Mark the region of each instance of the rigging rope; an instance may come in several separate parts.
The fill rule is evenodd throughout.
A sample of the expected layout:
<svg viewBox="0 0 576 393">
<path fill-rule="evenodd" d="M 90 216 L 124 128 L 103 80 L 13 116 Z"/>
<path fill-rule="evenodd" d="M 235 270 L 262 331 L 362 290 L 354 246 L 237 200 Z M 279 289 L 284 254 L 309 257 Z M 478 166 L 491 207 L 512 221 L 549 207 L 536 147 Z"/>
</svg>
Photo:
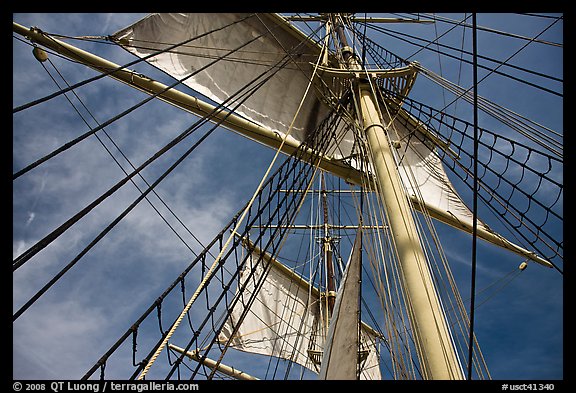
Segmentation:
<svg viewBox="0 0 576 393">
<path fill-rule="evenodd" d="M 293 166 L 298 165 L 304 166 L 304 168 L 308 168 L 308 174 L 313 168 L 317 168 L 316 164 L 314 166 L 302 163 L 299 163 L 299 158 L 301 151 L 299 150 L 296 155 L 288 158 L 285 164 L 289 162 L 289 161 L 293 161 Z M 234 242 L 233 247 L 239 246 L 241 240 L 245 235 L 250 228 L 252 224 L 248 223 L 245 230 L 244 229 L 244 234 L 239 234 L 238 239 Z M 301 179 L 295 178 L 294 182 L 298 181 L 300 187 L 306 184 L 305 181 L 310 175 L 306 175 Z M 270 245 L 273 240 L 276 236 L 272 236 L 265 247 L 260 246 L 263 251 L 271 247 Z M 240 297 L 236 297 L 232 304 L 226 306 L 230 313 L 239 298 Z M 278 220 L 278 222 L 283 222 L 288 219 L 289 210 L 286 210 L 284 214 L 282 219 Z M 248 277 L 244 286 L 240 291 L 242 291 L 246 286 L 251 276 L 255 273 L 253 268 Z M 294 209 L 301 207 L 301 202 L 294 201 L 289 203 L 292 205 L 296 205 Z M 328 143 L 324 142 L 324 147 L 318 147 L 315 151 L 323 152 L 326 148 L 327 144 Z M 282 183 L 277 184 L 275 189 L 274 194 L 279 195 L 279 190 L 281 187 Z M 215 333 L 214 338 L 209 347 L 213 345 L 222 326 L 218 330 L 213 333 Z M 195 372 L 198 370 L 202 361 L 208 354 L 207 351 L 201 359 L 195 370 Z M 271 245 L 273 249 L 272 256 L 276 253 L 278 246 Z M 261 231 L 256 242 L 262 239 L 262 237 L 265 231 Z M 186 350 L 191 347 L 194 340 L 194 337 L 189 343 L 186 348 Z M 270 194 L 271 191 L 270 185 L 275 184 L 268 181 L 267 186 Z M 235 277 L 238 273 L 238 271 L 231 279 L 228 286 L 234 281 Z M 283 228 L 281 226 L 277 226 L 275 229 L 275 233 Z M 286 200 L 287 196 L 286 194 L 279 203 L 282 203 Z M 280 206 L 279 204 L 274 213 L 271 217 L 279 211 Z M 259 219 L 259 216 L 252 219 L 252 223 Z M 245 258 L 240 266 L 241 267 L 247 262 Z M 264 274 L 260 279 L 259 283 L 262 283 L 264 278 Z M 283 236 L 277 236 L 279 239 L 279 241 L 282 241 Z M 244 316 L 246 312 L 247 312 L 248 308 L 244 308 Z M 264 210 L 261 208 L 257 209 L 261 212 Z M 168 377 L 173 373 L 174 368 L 170 373 Z M 253 291 L 253 296 L 254 296 L 257 291 Z M 271 201 L 271 195 L 270 195 L 268 201 Z M 259 195 L 262 195 L 262 191 L 260 191 Z M 299 198 L 303 198 L 304 194 L 300 194 L 303 195 Z M 260 256 L 259 263 L 262 259 Z M 326 140 L 325 136 L 322 140 Z M 269 223 L 273 222 L 270 219 Z M 241 210 L 245 212 L 245 209 Z M 310 184 L 309 181 L 306 183 Z M 229 255 L 231 251 L 227 254 Z M 214 308 L 213 306 L 211 310 Z"/>
<path fill-rule="evenodd" d="M 562 161 L 528 146 L 497 133 L 481 128 L 479 144 L 483 151 L 488 151 L 489 155 L 481 155 L 479 164 L 483 167 L 480 182 L 482 192 L 479 196 L 490 209 L 494 212 L 537 251 L 549 260 L 558 257 L 562 258 L 560 251 L 563 244 L 552 235 L 552 224 L 563 221 L 561 213 L 554 211 L 560 208 L 563 186 L 556 179 L 557 171 L 561 170 Z M 403 101 L 407 111 L 424 124 L 428 130 L 436 130 L 436 135 L 457 149 L 455 154 L 448 150 L 435 150 L 439 157 L 448 168 L 468 185 L 471 177 L 472 154 L 466 150 L 466 144 L 473 138 L 465 132 L 473 126 L 469 123 L 446 114 L 441 113 L 430 107 L 407 98 Z M 511 202 L 514 195 L 521 195 L 529 201 L 525 208 Z M 522 168 L 520 175 L 514 173 L 511 164 L 518 165 Z M 519 229 L 524 228 L 535 237 L 532 241 Z M 415 135 L 420 142 L 425 142 L 425 136 L 416 131 Z M 444 134 L 446 129 L 450 130 L 450 140 Z M 545 194 L 541 189 L 545 187 L 550 187 Z M 543 247 L 553 253 L 543 252 Z M 498 206 L 502 207 L 505 211 L 499 211 Z M 467 165 L 462 161 L 466 157 Z M 494 149 L 498 143 L 499 149 Z"/>
<path fill-rule="evenodd" d="M 264 196 L 267 191 L 268 196 L 263 204 L 259 202 L 255 217 L 251 212 L 249 220 L 246 224 L 244 230 L 233 243 L 233 248 L 229 250 L 227 254 L 222 256 L 222 268 L 224 262 L 231 254 L 235 248 L 240 246 L 241 242 L 240 238 L 246 236 L 249 230 L 259 221 L 260 215 L 264 213 L 267 207 L 271 206 L 275 196 L 279 194 L 278 191 L 287 180 L 289 174 L 294 173 L 297 165 L 304 167 L 309 166 L 301 158 L 304 148 L 301 148 L 285 160 L 285 161 L 266 182 L 259 193 L 259 200 Z M 206 256 L 211 248 L 219 245 L 219 249 L 222 249 L 223 243 L 223 237 L 226 232 L 237 226 L 238 217 L 247 209 L 245 205 L 234 217 L 229 223 L 211 242 L 206 248 L 179 276 L 163 293 L 156 301 L 132 326 L 139 326 L 156 307 L 156 303 L 162 302 L 168 295 L 189 273 L 200 261 L 204 265 Z M 87 379 L 99 368 L 106 363 L 108 359 L 120 346 L 125 339 L 130 336 L 131 330 L 128 330 L 86 374 L 82 379 Z M 278 204 L 273 212 L 269 212 L 271 218 L 275 217 L 279 212 L 282 206 L 286 204 L 292 205 L 295 204 L 287 200 L 286 194 L 283 198 L 278 200 Z M 134 374 L 133 377 L 142 370 L 143 366 L 153 353 L 150 353 L 139 365 Z M 209 320 L 205 319 L 204 323 L 198 328 L 194 332 L 193 340 L 196 340 L 202 327 Z M 225 287 L 230 289 L 230 285 L 234 282 L 235 276 L 233 276 Z M 265 231 L 261 231 L 261 233 L 256 240 L 257 244 L 260 241 Z M 241 268 L 245 262 L 245 260 L 236 267 Z M 300 185 L 303 181 L 296 178 L 292 182 L 300 181 Z M 211 312 L 215 311 L 215 306 L 210 308 Z M 230 310 L 229 304 L 226 309 Z M 264 250 L 267 247 L 260 247 Z M 181 362 L 182 358 L 176 361 Z M 273 194 L 272 190 L 276 190 Z M 212 277 L 216 277 L 215 273 Z M 155 350 L 156 346 L 151 350 Z"/>
<path fill-rule="evenodd" d="M 152 202 L 147 196 L 145 199 L 154 210 L 193 255 L 196 256 L 195 252 L 170 223 L 167 219 Z M 154 189 L 152 192 L 164 206 L 192 237 L 195 240 L 204 248 L 202 243 L 190 230 L 167 204 L 161 196 Z M 120 148 L 104 128 L 101 130 L 134 171 L 136 167 Z M 94 135 L 99 142 L 127 177 L 128 173 L 126 170 L 108 147 L 96 133 Z M 72 93 L 97 125 L 99 125 L 99 123 L 93 114 L 73 89 Z M 85 124 L 90 128 L 90 125 L 74 104 L 70 99 L 67 94 L 63 94 Z M 56 67 L 52 61 L 49 59 L 47 60 L 67 86 L 70 86 L 64 77 Z M 60 85 L 45 66 L 41 63 L 43 67 L 55 83 L 60 90 Z M 139 178 L 150 188 L 150 183 L 143 177 L 141 173 L 138 173 Z M 132 178 L 131 182 L 141 194 L 143 191 Z"/>
<path fill-rule="evenodd" d="M 480 83 L 487 77 L 493 73 L 500 75 L 543 91 L 563 98 L 563 93 L 559 92 L 537 84 L 530 82 L 526 80 L 498 70 L 501 66 L 508 65 L 508 61 L 518 53 L 555 24 L 559 21 L 556 20 L 530 41 L 520 48 L 520 49 L 503 61 L 497 61 L 498 65 L 494 68 L 492 68 L 479 64 L 478 67 L 490 71 L 478 82 Z M 447 57 L 460 60 L 458 57 L 448 53 L 439 51 L 435 49 L 414 42 L 401 37 L 401 36 L 406 34 L 395 32 L 391 30 L 377 26 L 370 25 L 371 29 L 378 31 L 389 36 L 408 43 L 415 46 L 435 52 L 439 53 Z M 467 63 L 472 63 L 467 60 L 462 60 Z"/>
<path fill-rule="evenodd" d="M 439 44 L 439 39 L 447 34 L 459 26 L 463 26 L 465 21 L 470 17 L 466 15 L 463 20 L 462 20 L 433 40 L 425 39 L 417 36 L 396 31 L 378 26 L 374 26 L 373 29 L 385 33 L 399 39 L 396 35 L 424 42 L 428 44 L 422 47 L 411 55 L 406 57 L 405 60 L 409 60 L 424 49 L 427 49 L 437 53 L 439 55 L 449 55 L 446 53 L 441 51 L 440 47 L 455 51 L 455 52 L 460 53 L 460 62 L 464 62 L 472 65 L 474 62 L 461 58 L 465 54 L 472 57 L 474 53 L 464 50 L 463 47 L 459 48 L 454 47 L 444 44 Z M 516 65 L 505 62 L 483 55 L 477 54 L 477 58 L 506 66 L 511 68 L 558 82 L 563 82 L 563 79 L 557 77 Z M 437 49 L 435 50 L 429 48 L 432 44 L 436 44 Z M 452 54 L 448 57 L 456 58 Z M 414 45 L 420 46 L 420 45 L 410 42 Z M 538 40 L 532 39 L 535 43 Z M 483 66 L 479 67 L 489 69 Z M 463 33 L 467 30 L 463 29 Z"/>
<path fill-rule="evenodd" d="M 522 36 L 520 35 L 502 31 L 486 27 L 481 26 L 477 26 L 477 30 L 486 31 L 492 33 L 510 37 L 528 41 L 532 38 Z M 446 23 L 453 24 L 457 23 L 457 21 L 446 17 L 442 17 L 438 15 L 423 14 L 437 21 Z M 559 47 L 563 47 L 563 44 L 541 40 L 536 40 L 533 42 Z M 558 17 L 552 16 L 540 16 L 544 17 L 557 20 L 563 19 L 563 16 Z M 468 24 L 463 24 L 464 27 L 472 29 L 472 25 Z"/>
<path fill-rule="evenodd" d="M 159 354 L 164 348 L 181 321 L 195 301 L 198 295 L 203 289 L 211 277 L 217 266 L 220 262 L 221 257 L 234 237 L 238 229 L 262 188 L 286 141 L 292 131 L 294 123 L 299 115 L 302 106 L 312 84 L 311 81 L 313 79 L 322 57 L 319 56 L 310 81 L 305 91 L 293 118 L 292 122 L 289 127 L 268 168 L 263 176 L 261 181 L 255 191 L 246 208 L 238 220 L 236 225 L 221 251 L 207 272 L 202 281 L 190 299 L 186 306 L 177 320 L 173 325 L 161 344 L 156 351 L 138 378 L 141 380 L 145 376 Z M 292 56 L 287 52 L 290 57 Z"/>
<path fill-rule="evenodd" d="M 562 161 L 554 156 L 554 150 L 546 153 L 507 137 L 500 132 L 496 133 L 482 128 L 480 143 L 481 149 L 490 153 L 481 155 L 483 172 L 481 185 L 483 194 L 479 196 L 489 208 L 496 213 L 496 217 L 503 222 L 542 255 L 549 259 L 562 256 L 558 249 L 562 249 L 562 243 L 555 240 L 548 228 L 552 223 L 549 218 L 562 220 L 561 214 L 553 211 L 561 205 L 562 184 L 556 180 L 561 169 Z M 382 90 L 389 97 L 396 97 L 403 102 L 403 108 L 415 119 L 420 121 L 424 130 L 435 130 L 441 141 L 445 141 L 445 146 L 456 146 L 457 152 L 441 148 L 435 152 L 451 170 L 466 183 L 471 179 L 471 154 L 466 150 L 472 138 L 465 132 L 473 126 L 465 121 L 447 114 L 442 110 L 437 110 L 408 98 L 398 96 L 398 92 Z M 515 193 L 529 199 L 528 206 L 523 210 L 509 201 Z M 366 48 L 378 62 L 387 62 L 376 50 L 381 50 L 378 45 L 371 43 Z M 536 237 L 532 241 L 524 234 L 518 231 L 523 227 Z M 513 168 L 511 164 L 520 166 L 522 172 L 520 177 L 512 172 Z M 542 251 L 541 247 L 535 246 L 536 242 L 541 242 L 544 247 L 551 250 L 553 254 Z M 422 142 L 426 142 L 427 137 L 416 131 L 415 136 Z M 544 213 L 543 218 L 538 211 L 528 211 L 533 206 L 541 208 Z M 542 188 L 552 186 L 553 193 L 542 193 Z M 462 163 L 462 153 L 469 159 L 468 167 Z M 519 131 L 522 135 L 526 135 L 525 127 L 533 127 L 527 123 Z M 504 208 L 504 212 L 497 210 L 499 204 Z M 516 115 L 517 121 L 521 123 L 523 119 Z M 400 118 L 408 126 L 408 119 Z M 489 203 L 493 200 L 497 205 Z M 537 217 L 540 222 L 533 221 Z M 512 124 L 513 129 L 519 129 Z"/>
<path fill-rule="evenodd" d="M 203 124 L 209 121 L 210 115 L 219 112 L 224 105 L 236 98 L 234 94 L 213 110 L 213 112 L 206 117 L 197 121 L 155 154 L 130 175 L 122 180 L 66 222 L 15 259 L 14 266 L 14 270 L 21 266 L 33 256 L 44 248 L 89 212 L 103 200 L 112 194 L 145 167 L 189 135 Z M 85 248 L 80 253 L 14 314 L 13 319 L 14 321 L 37 300 L 55 283 L 69 270 L 100 240 L 125 216 L 157 185 L 226 119 L 233 112 L 227 112 L 223 119 L 220 120 L 203 136 L 142 194 L 119 216 L 106 228 Z M 249 87 L 252 90 L 247 93 L 240 91 L 237 94 L 241 93 L 246 96 L 235 106 L 233 110 L 240 106 L 258 87 L 262 85 L 277 72 L 280 68 L 279 68 L 255 86 L 246 85 L 243 90 Z M 269 71 L 265 71 L 255 78 L 254 82 L 266 75 Z"/>
<path fill-rule="evenodd" d="M 249 18 L 254 16 L 254 14 L 250 14 L 243 18 L 231 23 L 231 24 L 220 27 L 183 41 L 172 45 L 166 48 L 130 62 L 111 70 L 104 71 L 100 74 L 93 77 L 77 83 L 71 86 L 49 95 L 13 109 L 13 114 L 36 105 L 56 97 L 67 92 L 112 74 L 116 72 L 124 70 L 128 67 L 140 63 L 160 54 L 169 51 L 182 45 L 188 43 L 217 31 L 223 30 L 237 23 L 239 23 Z M 47 34 L 36 28 L 35 30 L 45 35 L 47 39 L 54 41 L 57 45 L 61 47 L 64 52 L 69 50 L 51 38 L 51 35 Z"/>
<path fill-rule="evenodd" d="M 529 119 L 491 102 L 485 98 L 479 96 L 480 104 L 480 108 L 486 113 L 505 124 L 521 133 L 530 139 L 560 156 L 562 155 L 562 142 L 555 140 L 553 136 L 546 135 L 549 133 L 555 136 L 561 137 L 560 134 Z M 439 111 L 442 112 L 453 103 L 457 103 L 459 98 L 463 97 L 467 102 L 472 103 L 472 97 L 469 91 L 445 79 L 417 63 L 415 65 L 419 71 L 421 73 L 442 87 L 449 90 L 458 97 Z M 377 66 L 382 67 L 389 64 L 387 59 L 388 55 L 387 51 L 374 42 L 370 42 L 367 48 L 371 55 L 377 59 Z M 547 146 L 547 142 L 555 146 Z"/>
<path fill-rule="evenodd" d="M 554 136 L 561 137 L 559 133 L 535 122 L 508 109 L 500 106 L 490 101 L 483 97 L 479 96 L 479 108 L 491 116 L 545 149 L 559 158 L 563 157 L 563 146 L 561 141 L 554 138 Z M 417 67 L 422 74 L 442 87 L 449 90 L 459 97 L 472 104 L 472 97 L 469 91 L 439 76 L 432 71 L 425 68 L 418 64 Z M 447 108 L 450 104 L 443 107 Z"/>
</svg>

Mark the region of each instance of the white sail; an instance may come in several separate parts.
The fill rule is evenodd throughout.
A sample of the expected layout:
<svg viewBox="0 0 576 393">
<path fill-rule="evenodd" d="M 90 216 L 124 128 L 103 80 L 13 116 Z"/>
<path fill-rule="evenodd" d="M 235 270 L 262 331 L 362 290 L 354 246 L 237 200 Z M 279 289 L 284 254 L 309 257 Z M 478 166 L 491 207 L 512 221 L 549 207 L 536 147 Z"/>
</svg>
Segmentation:
<svg viewBox="0 0 576 393">
<path fill-rule="evenodd" d="M 359 333 L 358 325 L 360 308 L 359 303 L 361 272 L 360 256 L 361 232 L 359 230 L 339 289 L 331 319 L 320 371 L 320 379 L 340 379 L 353 380 L 357 379 L 358 364 L 362 365 L 362 360 L 366 356 L 375 356 L 374 351 L 367 352 L 360 350 Z"/>
<path fill-rule="evenodd" d="M 261 14 L 242 20 L 247 14 L 224 13 L 220 14 L 193 14 L 152 14 L 114 34 L 113 38 L 127 50 L 140 57 L 144 57 L 171 45 L 198 37 L 174 51 L 167 51 L 146 60 L 178 80 L 195 73 L 183 83 L 218 103 L 222 103 L 284 57 L 288 49 L 292 53 L 290 63 L 276 73 L 234 112 L 284 137 L 298 109 L 299 103 L 313 74 L 313 65 L 322 49 L 308 40 L 301 32 L 275 14 Z M 403 157 L 398 163 L 403 183 L 411 197 L 431 210 L 442 212 L 442 220 L 460 229 L 469 231 L 472 226 L 472 214 L 450 183 L 440 160 L 435 153 L 433 144 L 426 145 L 413 137 L 408 139 L 408 149 L 401 147 L 400 151 Z M 314 94 L 308 95 L 288 137 L 299 144 L 305 139 L 307 130 L 313 130 L 329 111 L 321 96 L 323 91 L 315 90 Z M 329 149 L 333 159 L 343 159 L 352 153 L 354 137 L 351 130 Z M 384 123 L 397 133 L 400 141 L 411 132 L 398 119 L 390 118 L 387 111 L 383 108 Z M 364 166 L 353 159 L 349 164 L 360 171 Z M 237 51 L 227 54 L 251 39 L 255 40 Z M 203 68 L 222 56 L 224 60 Z M 212 32 L 234 22 L 238 22 L 224 29 Z M 330 78 L 325 77 L 322 83 L 329 83 Z M 490 230 L 480 222 L 481 229 Z M 426 131 L 421 123 L 419 131 Z"/>
<path fill-rule="evenodd" d="M 414 131 L 408 128 L 400 118 L 389 113 L 386 108 L 380 108 L 384 119 L 383 124 L 388 127 L 390 136 L 396 142 L 394 151 L 399 170 L 400 177 L 408 195 L 414 200 L 420 201 L 428 207 L 447 213 L 456 221 L 471 226 L 473 221 L 473 214 L 456 192 L 445 171 L 442 162 L 435 152 L 433 143 L 429 141 L 423 142 L 424 138 L 411 135 Z M 490 230 L 480 221 L 478 226 L 485 230 Z M 421 124 L 422 129 L 426 127 Z"/>
<path fill-rule="evenodd" d="M 230 341 L 231 347 L 239 350 L 287 359 L 306 367 L 315 372 L 319 371 L 327 328 L 325 307 L 320 304 L 325 301 L 316 287 L 312 287 L 295 273 L 266 254 L 265 259 L 258 263 L 259 253 L 254 253 L 248 258 L 246 266 L 239 279 L 239 286 L 247 283 L 242 300 L 233 309 L 219 337 L 219 341 L 224 343 Z M 381 379 L 377 349 L 377 339 L 378 333 L 362 323 L 361 333 L 362 341 L 368 356 L 362 365 L 361 379 Z M 240 325 L 236 326 L 263 273 L 268 261 L 270 261 L 270 269 Z M 255 273 L 249 278 L 252 269 Z M 236 333 L 232 334 L 236 327 Z"/>
<path fill-rule="evenodd" d="M 271 67 L 274 75 L 237 109 L 236 113 L 273 131 L 285 133 L 292 121 L 309 80 L 311 68 L 309 62 L 317 60 L 318 47 L 311 50 L 309 46 L 301 45 L 295 52 L 287 67 L 274 66 L 287 56 L 284 48 L 292 50 L 302 42 L 301 37 L 295 37 L 280 26 L 272 15 L 266 14 L 246 18 L 248 14 L 225 13 L 211 14 L 153 14 L 115 34 L 114 38 L 121 43 L 129 43 L 125 48 L 138 56 L 142 57 L 175 43 L 182 42 L 197 36 L 201 37 L 177 49 L 151 58 L 147 61 L 179 80 L 223 57 L 223 61 L 218 61 L 188 79 L 183 83 L 220 104 L 255 80 L 260 82 L 270 75 L 259 76 Z M 314 129 L 318 123 L 327 113 L 327 107 L 321 104 L 316 96 L 311 94 L 306 99 L 291 134 L 298 141 L 303 140 L 307 129 Z M 202 34 L 229 25 L 234 22 L 239 22 L 219 31 L 202 36 Z M 251 43 L 242 47 L 247 41 L 255 39 Z M 227 54 L 238 48 L 234 53 Z"/>
</svg>

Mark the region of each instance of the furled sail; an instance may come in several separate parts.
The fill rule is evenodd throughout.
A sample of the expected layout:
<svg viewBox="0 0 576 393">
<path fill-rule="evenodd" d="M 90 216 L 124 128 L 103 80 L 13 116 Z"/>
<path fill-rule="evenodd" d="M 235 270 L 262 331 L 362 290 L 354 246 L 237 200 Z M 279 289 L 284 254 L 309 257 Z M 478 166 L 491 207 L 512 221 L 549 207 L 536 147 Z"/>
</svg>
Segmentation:
<svg viewBox="0 0 576 393">
<path fill-rule="evenodd" d="M 324 298 L 316 287 L 310 285 L 298 275 L 268 255 L 256 249 L 249 258 L 239 280 L 239 285 L 247 284 L 241 300 L 232 311 L 219 337 L 219 341 L 223 343 L 229 342 L 230 346 L 239 350 L 287 359 L 318 373 L 322 359 L 327 328 L 327 318 Z M 380 335 L 366 324 L 362 324 L 360 336 L 364 355 L 361 364 L 361 379 L 381 379 L 377 342 Z M 242 321 L 238 324 L 250 298 L 255 291 L 269 261 L 269 271 Z M 264 259 L 258 263 L 261 254 Z M 255 272 L 250 276 L 251 271 Z"/>
<path fill-rule="evenodd" d="M 159 13 L 150 15 L 114 34 L 111 38 L 136 56 L 145 57 L 180 42 L 186 42 L 175 50 L 165 51 L 146 60 L 152 64 L 218 104 L 222 104 L 237 114 L 283 137 L 289 132 L 287 139 L 298 146 L 326 115 L 330 109 L 328 103 L 340 100 L 344 86 L 338 77 L 314 75 L 314 64 L 318 61 L 322 48 L 277 14 L 262 14 L 254 15 L 235 13 L 202 14 L 192 13 Z M 393 114 L 382 104 L 381 109 L 383 121 L 397 138 L 396 156 L 402 181 L 415 207 L 426 210 L 436 219 L 470 233 L 472 229 L 473 215 L 454 189 L 435 150 L 434 141 L 423 143 L 429 133 L 421 122 L 415 125 L 401 121 L 400 116 L 411 116 L 401 109 Z M 353 130 L 342 133 L 337 132 L 329 152 L 330 159 L 345 162 L 358 171 L 370 171 L 370 165 L 355 159 Z M 479 237 L 548 266 L 547 261 L 501 237 L 480 221 L 477 229 Z M 257 90 L 247 98 L 237 96 L 238 104 L 228 100 L 257 86 Z M 300 107 L 300 102 L 311 80 L 317 81 Z M 415 132 L 421 133 L 425 138 L 408 137 Z"/>
</svg>

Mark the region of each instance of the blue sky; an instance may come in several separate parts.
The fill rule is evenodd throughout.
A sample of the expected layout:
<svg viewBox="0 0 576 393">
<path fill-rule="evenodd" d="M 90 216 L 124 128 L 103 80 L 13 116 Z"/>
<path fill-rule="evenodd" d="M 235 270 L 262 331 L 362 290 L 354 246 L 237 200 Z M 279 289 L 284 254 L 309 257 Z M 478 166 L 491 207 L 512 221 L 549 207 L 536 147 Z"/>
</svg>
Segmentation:
<svg viewBox="0 0 576 393">
<path fill-rule="evenodd" d="M 13 378 L 18 379 L 76 379 L 82 376 L 194 257 L 144 200 L 58 283 L 13 324 Z M 563 278 L 558 272 L 532 264 L 517 278 L 476 310 L 476 331 L 493 379 L 563 379 Z M 210 241 L 249 198 L 273 156 L 273 151 L 221 128 L 157 188 L 157 192 L 203 243 Z M 93 136 L 13 182 L 13 258 L 25 250 L 122 178 L 123 173 Z M 14 312 L 94 238 L 115 217 L 139 195 L 130 183 L 13 274 L 13 308 Z M 13 171 L 18 170 L 88 129 L 62 96 L 13 116 Z M 195 122 L 195 117 L 162 102 L 151 102 L 105 129 L 136 166 L 144 161 L 162 145 Z M 479 94 L 562 133 L 562 99 L 529 88 L 493 74 L 480 85 Z M 47 14 L 14 14 L 13 20 L 25 26 L 36 26 L 47 32 L 69 35 L 108 35 L 141 18 L 142 14 Z M 13 108 L 58 90 L 39 63 L 33 58 L 31 46 L 13 39 Z M 147 97 L 120 83 L 106 78 L 81 88 L 76 92 L 100 123 Z M 516 268 L 524 259 L 479 241 L 477 289 L 485 288 Z M 470 237 L 437 224 L 445 242 L 445 251 L 456 275 L 464 300 L 469 298 Z M 478 15 L 478 24 L 532 38 L 550 24 L 552 20 L 503 14 Z M 513 61 L 562 78 L 562 48 L 533 44 Z M 505 60 L 525 43 L 507 37 L 487 33 L 479 35 L 479 53 Z M 434 53 L 422 51 L 414 58 L 429 69 L 439 72 L 441 63 L 444 77 L 455 82 L 458 77 L 458 67 Z M 445 101 L 437 87 L 420 75 L 415 84 L 413 98 L 440 109 Z M 52 56 L 50 57 L 71 84 L 95 75 L 93 71 Z M 112 46 L 78 43 L 121 65 L 133 59 L 128 53 Z M 405 57 L 419 50 L 386 36 L 376 35 L 382 45 Z M 385 26 L 427 37 L 435 37 L 434 25 Z M 153 181 L 172 161 L 164 158 L 144 171 L 145 178 Z M 562 21 L 539 38 L 562 43 Z M 169 79 L 155 69 L 143 67 L 136 70 L 170 84 Z M 442 43 L 459 46 L 463 37 L 456 33 L 446 35 Z M 172 219 L 179 232 L 197 252 L 201 247 Z M 472 78 L 468 66 L 462 70 L 460 85 L 468 87 Z M 481 125 L 489 128 L 497 123 L 481 114 Z M 109 364 L 106 375 L 124 375 Z M 187 145 L 175 148 L 180 153 L 200 136 L 194 135 Z M 458 116 L 469 116 L 461 104 Z M 154 195 L 155 206 L 166 212 Z M 438 24 L 439 35 L 448 27 Z M 466 200 L 465 190 L 454 184 Z M 111 143 L 102 135 L 103 142 L 111 148 Z M 446 16 L 461 20 L 462 14 Z M 465 43 L 471 50 L 468 33 Z"/>
</svg>

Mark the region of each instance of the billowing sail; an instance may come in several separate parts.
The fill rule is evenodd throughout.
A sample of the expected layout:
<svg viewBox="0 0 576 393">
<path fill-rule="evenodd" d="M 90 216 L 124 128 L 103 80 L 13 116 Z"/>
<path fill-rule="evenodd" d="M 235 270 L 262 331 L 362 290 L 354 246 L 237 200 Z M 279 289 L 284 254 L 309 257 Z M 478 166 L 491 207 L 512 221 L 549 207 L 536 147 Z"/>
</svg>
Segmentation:
<svg viewBox="0 0 576 393">
<path fill-rule="evenodd" d="M 394 153 L 399 164 L 399 174 L 409 196 L 416 200 L 422 200 L 426 205 L 449 214 L 457 221 L 467 224 L 472 225 L 473 217 L 472 213 L 457 194 L 446 173 L 440 159 L 434 151 L 434 145 L 431 141 L 423 142 L 423 138 L 410 137 L 412 132 L 397 116 L 392 115 L 384 108 L 382 115 L 384 119 L 383 124 L 387 125 L 391 136 L 395 143 Z M 486 230 L 489 230 L 483 223 L 479 222 L 479 226 Z"/>
<path fill-rule="evenodd" d="M 320 73 L 315 75 L 314 70 L 322 51 L 322 47 L 277 14 L 261 14 L 255 15 L 231 13 L 205 14 L 180 14 L 152 14 L 114 34 L 112 38 L 127 50 L 139 57 L 145 57 L 179 43 L 184 43 L 173 50 L 168 50 L 147 59 L 152 64 L 218 104 L 222 104 L 244 118 L 282 137 L 289 133 L 288 139 L 292 145 L 299 145 L 331 109 L 328 104 L 340 100 L 345 86 L 340 78 Z M 427 138 L 407 137 L 413 133 L 428 134 L 424 125 L 418 122 L 416 127 L 399 119 L 398 112 L 392 114 L 382 105 L 383 123 L 398 140 L 397 159 L 401 179 L 414 206 L 422 210 L 426 209 L 434 218 L 467 232 L 472 232 L 473 215 L 457 193 L 449 180 L 441 161 L 435 153 L 435 144 L 421 142 Z M 335 130 L 328 159 L 346 164 L 358 171 L 370 171 L 370 165 L 356 158 L 354 131 Z M 480 221 L 477 229 L 479 237 L 543 264 L 550 265 L 534 254 L 505 240 Z M 311 81 L 315 81 L 307 95 L 307 88 Z M 401 109 L 403 116 L 411 116 Z M 328 65 L 336 67 L 331 59 Z M 250 97 L 243 96 L 250 91 Z M 391 84 L 398 84 L 400 79 Z"/>
<path fill-rule="evenodd" d="M 239 350 L 287 359 L 304 366 L 315 372 L 319 372 L 327 329 L 327 319 L 325 302 L 317 288 L 311 286 L 298 275 L 266 254 L 259 264 L 259 251 L 251 254 L 239 280 L 239 286 L 246 284 L 241 300 L 232 311 L 219 337 L 220 342 L 230 342 L 231 347 Z M 360 336 L 363 356 L 361 364 L 361 379 L 381 379 L 377 343 L 378 333 L 363 323 Z M 268 273 L 257 292 L 251 305 L 247 305 L 264 273 L 264 268 L 269 262 L 270 266 Z M 246 314 L 239 324 L 245 310 Z M 255 272 L 250 276 L 251 271 Z"/>
<path fill-rule="evenodd" d="M 129 43 L 125 48 L 138 56 L 143 57 L 173 44 L 197 38 L 171 51 L 150 58 L 148 62 L 178 79 L 195 74 L 183 83 L 218 103 L 225 102 L 239 92 L 245 93 L 261 82 L 266 82 L 234 112 L 273 131 L 285 133 L 291 124 L 311 75 L 311 67 L 309 63 L 317 60 L 320 47 L 305 45 L 302 37 L 293 36 L 295 29 L 285 30 L 274 15 L 262 14 L 255 16 L 234 13 L 202 14 L 153 14 L 115 34 L 114 38 L 121 43 Z M 304 138 L 306 130 L 315 128 L 319 121 L 327 115 L 327 107 L 321 104 L 315 94 L 311 94 L 307 98 L 290 134 L 299 142 Z M 235 107 L 234 102 L 228 102 L 227 107 Z M 286 50 L 291 50 L 291 55 L 287 57 Z"/>
</svg>

